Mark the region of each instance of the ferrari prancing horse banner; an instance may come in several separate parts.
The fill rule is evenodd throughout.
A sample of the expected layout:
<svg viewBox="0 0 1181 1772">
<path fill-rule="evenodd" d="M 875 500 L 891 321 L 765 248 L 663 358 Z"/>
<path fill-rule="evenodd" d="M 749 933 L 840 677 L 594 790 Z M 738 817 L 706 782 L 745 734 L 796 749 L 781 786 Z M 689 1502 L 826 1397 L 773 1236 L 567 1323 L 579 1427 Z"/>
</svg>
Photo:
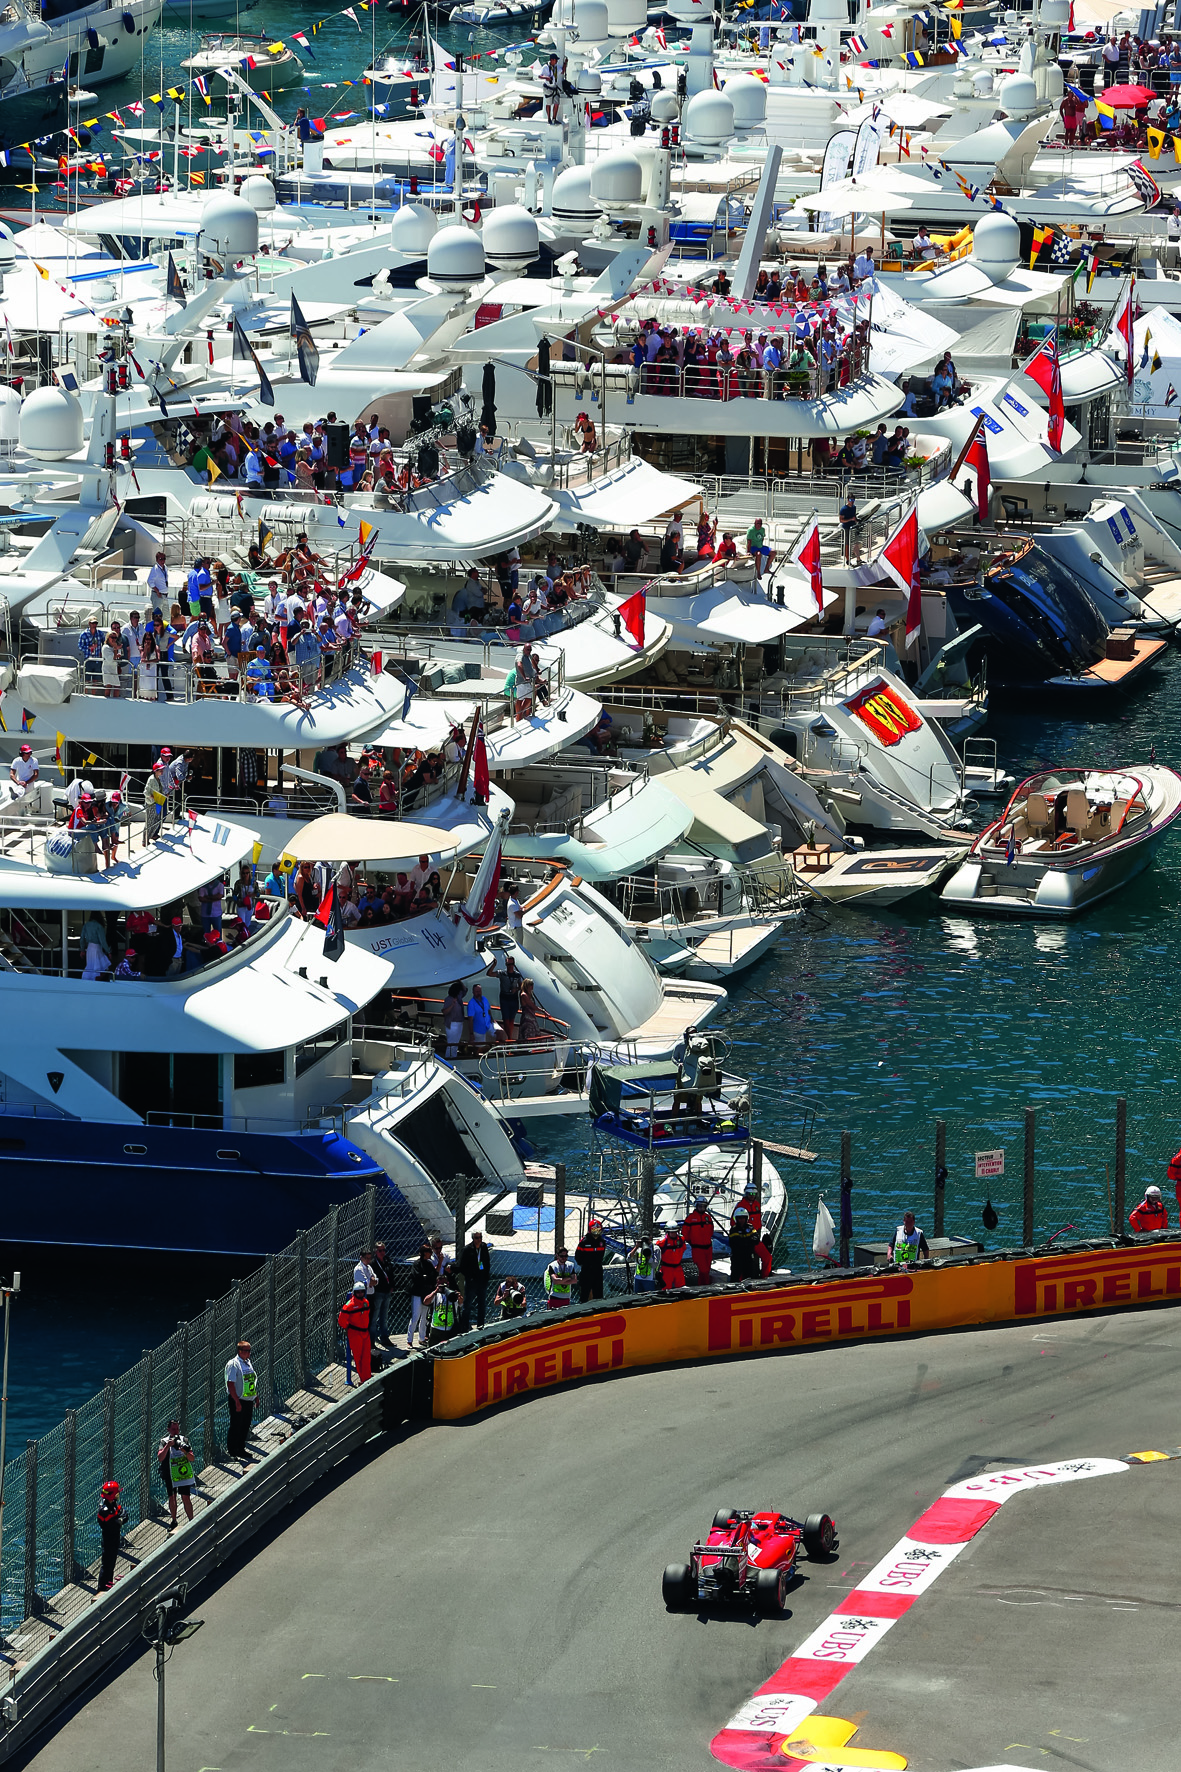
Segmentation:
<svg viewBox="0 0 1181 1772">
<path fill-rule="evenodd" d="M 879 682 L 850 699 L 844 705 L 866 725 L 883 746 L 895 746 L 904 736 L 921 728 L 922 720 L 918 713 L 886 684 Z"/>
</svg>

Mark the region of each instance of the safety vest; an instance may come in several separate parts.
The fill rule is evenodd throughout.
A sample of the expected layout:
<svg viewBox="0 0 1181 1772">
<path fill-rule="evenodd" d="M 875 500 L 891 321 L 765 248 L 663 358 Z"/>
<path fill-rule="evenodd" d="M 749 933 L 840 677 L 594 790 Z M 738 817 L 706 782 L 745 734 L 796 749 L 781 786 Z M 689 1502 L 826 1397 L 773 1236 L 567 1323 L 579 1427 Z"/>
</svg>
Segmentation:
<svg viewBox="0 0 1181 1772">
<path fill-rule="evenodd" d="M 255 1400 L 257 1392 L 257 1376 L 252 1368 L 244 1373 L 242 1382 L 243 1392 L 243 1400 Z"/>
<path fill-rule="evenodd" d="M 896 1265 L 919 1260 L 921 1232 L 917 1226 L 912 1233 L 905 1233 L 904 1226 L 900 1225 L 896 1228 L 893 1260 Z"/>
<path fill-rule="evenodd" d="M 195 1481 L 195 1472 L 188 1449 L 172 1444 L 169 1450 L 169 1474 L 172 1487 Z"/>
<path fill-rule="evenodd" d="M 567 1298 L 571 1296 L 575 1274 L 573 1264 L 554 1261 L 546 1270 L 546 1284 L 549 1295 Z"/>
<path fill-rule="evenodd" d="M 636 1261 L 636 1276 L 642 1278 L 652 1277 L 653 1269 L 653 1260 L 651 1248 L 645 1249 L 641 1247 L 637 1252 Z"/>
<path fill-rule="evenodd" d="M 455 1326 L 455 1308 L 445 1294 L 435 1304 L 432 1311 L 431 1324 L 432 1329 L 449 1330 Z"/>
</svg>

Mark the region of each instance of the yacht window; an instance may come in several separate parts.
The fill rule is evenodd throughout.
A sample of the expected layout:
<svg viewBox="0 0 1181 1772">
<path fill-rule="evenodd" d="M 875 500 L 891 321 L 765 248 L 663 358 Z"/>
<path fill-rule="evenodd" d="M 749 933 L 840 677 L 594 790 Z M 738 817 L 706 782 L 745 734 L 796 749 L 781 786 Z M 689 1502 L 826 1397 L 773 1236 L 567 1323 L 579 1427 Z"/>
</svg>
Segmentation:
<svg viewBox="0 0 1181 1772">
<path fill-rule="evenodd" d="M 125 1154 L 132 1156 L 147 1155 L 147 1147 L 139 1144 L 125 1144 L 123 1148 Z"/>
<path fill-rule="evenodd" d="M 105 58 L 105 45 L 100 44 L 97 48 L 91 48 L 87 50 L 84 72 L 88 76 L 100 70 Z"/>
<path fill-rule="evenodd" d="M 218 1160 L 236 1161 L 240 1160 L 240 1152 L 233 1150 L 220 1150 L 216 1153 Z"/>
<path fill-rule="evenodd" d="M 257 1053 L 235 1054 L 234 1059 L 234 1088 L 239 1089 L 271 1086 L 283 1083 L 285 1074 L 285 1054 L 282 1050 Z"/>
<path fill-rule="evenodd" d="M 348 1033 L 348 1024 L 346 1020 L 296 1047 L 295 1074 L 297 1078 L 303 1074 L 346 1040 Z"/>
</svg>

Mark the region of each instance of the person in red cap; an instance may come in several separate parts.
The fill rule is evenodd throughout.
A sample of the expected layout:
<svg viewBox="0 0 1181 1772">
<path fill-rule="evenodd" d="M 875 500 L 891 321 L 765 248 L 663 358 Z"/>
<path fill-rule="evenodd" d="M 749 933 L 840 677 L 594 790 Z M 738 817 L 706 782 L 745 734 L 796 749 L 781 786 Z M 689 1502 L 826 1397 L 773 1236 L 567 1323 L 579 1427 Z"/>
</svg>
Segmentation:
<svg viewBox="0 0 1181 1772">
<path fill-rule="evenodd" d="M 33 754 L 29 743 L 25 742 L 20 745 L 18 753 L 10 767 L 10 779 L 20 794 L 26 793 L 39 776 L 39 765 Z"/>
<path fill-rule="evenodd" d="M 98 1591 L 103 1592 L 112 1588 L 115 1578 L 115 1567 L 121 1539 L 126 1523 L 126 1513 L 120 1501 L 120 1484 L 113 1479 L 103 1483 L 97 1514 L 102 1543 L 101 1566 Z"/>
<path fill-rule="evenodd" d="M 600 1220 L 592 1218 L 589 1223 L 587 1232 L 576 1247 L 575 1258 L 579 1270 L 578 1293 L 580 1302 L 603 1298 L 603 1266 L 607 1248 Z"/>
</svg>

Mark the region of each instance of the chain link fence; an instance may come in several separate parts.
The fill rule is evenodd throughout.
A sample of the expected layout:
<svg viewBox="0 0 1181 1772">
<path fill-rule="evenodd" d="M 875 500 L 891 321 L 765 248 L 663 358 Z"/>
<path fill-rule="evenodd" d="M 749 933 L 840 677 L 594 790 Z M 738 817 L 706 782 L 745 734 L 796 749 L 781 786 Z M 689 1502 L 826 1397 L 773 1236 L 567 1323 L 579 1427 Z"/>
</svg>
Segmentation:
<svg viewBox="0 0 1181 1772">
<path fill-rule="evenodd" d="M 241 1338 L 251 1342 L 258 1377 L 257 1416 L 284 1412 L 284 1403 L 339 1357 L 343 1339 L 336 1316 L 351 1287 L 358 1252 L 383 1239 L 395 1271 L 390 1330 L 395 1334 L 408 1317 L 409 1291 L 405 1262 L 421 1242 L 421 1227 L 400 1195 L 370 1186 L 364 1195 L 339 1206 L 193 1319 L 75 1410 L 6 1465 L 0 1596 L 0 1622 L 5 1634 L 44 1611 L 44 1603 L 93 1564 L 102 1549 L 96 1515 L 101 1483 L 113 1477 L 120 1482 L 129 1528 L 164 1513 L 166 1496 L 156 1472 L 156 1450 L 171 1419 L 178 1419 L 193 1445 L 198 1470 L 223 1458 L 229 1417 L 223 1369 Z"/>
</svg>

